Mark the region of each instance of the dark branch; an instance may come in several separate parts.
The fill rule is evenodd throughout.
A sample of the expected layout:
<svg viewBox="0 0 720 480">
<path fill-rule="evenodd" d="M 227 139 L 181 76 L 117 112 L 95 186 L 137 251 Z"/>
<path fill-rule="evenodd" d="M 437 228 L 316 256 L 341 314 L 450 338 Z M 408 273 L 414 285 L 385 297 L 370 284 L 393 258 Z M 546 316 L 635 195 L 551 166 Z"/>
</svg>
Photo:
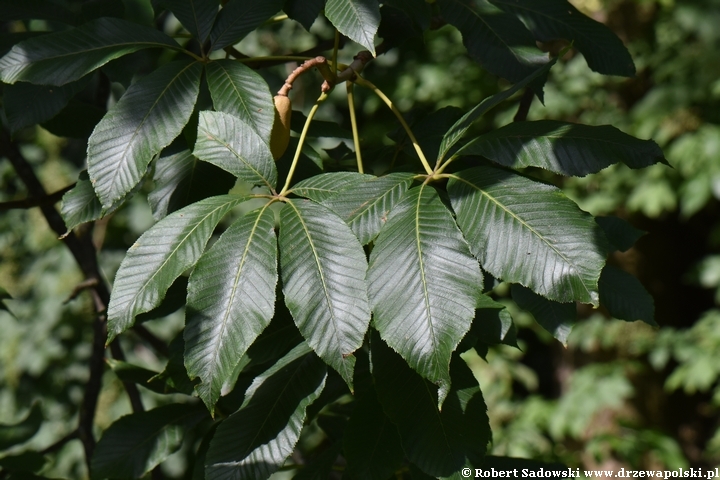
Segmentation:
<svg viewBox="0 0 720 480">
<path fill-rule="evenodd" d="M 518 110 L 513 120 L 514 122 L 518 122 L 525 121 L 529 112 L 530 107 L 534 98 L 535 94 L 532 89 L 526 88 L 521 98 Z"/>
<path fill-rule="evenodd" d="M 65 193 L 73 188 L 76 184 L 72 184 L 60 190 L 42 197 L 32 197 L 21 200 L 4 202 L 0 203 L 0 211 L 5 211 L 13 209 L 27 209 L 47 205 L 51 205 L 59 201 Z"/>
</svg>

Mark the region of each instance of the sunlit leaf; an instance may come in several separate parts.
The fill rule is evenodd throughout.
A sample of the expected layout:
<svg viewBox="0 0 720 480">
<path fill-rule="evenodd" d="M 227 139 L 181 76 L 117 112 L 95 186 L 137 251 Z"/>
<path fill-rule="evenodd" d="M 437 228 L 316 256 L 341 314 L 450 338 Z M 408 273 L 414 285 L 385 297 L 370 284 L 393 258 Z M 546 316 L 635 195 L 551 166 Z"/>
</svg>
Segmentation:
<svg viewBox="0 0 720 480">
<path fill-rule="evenodd" d="M 318 355 L 341 375 L 348 385 L 352 388 L 355 357 L 351 354 L 360 347 L 370 320 L 370 312 L 365 281 L 367 270 L 366 257 L 361 245 L 350 229 L 337 214 L 322 206 L 307 200 L 290 200 L 281 212 L 279 242 L 281 272 L 285 301 L 299 329 L 308 343 Z"/>
<path fill-rule="evenodd" d="M 274 108 L 273 99 L 266 82 L 260 75 L 248 67 L 234 60 L 218 60 L 210 63 L 206 67 L 208 86 L 212 97 L 215 110 L 227 113 L 239 118 L 252 127 L 255 131 L 268 145 L 274 119 Z"/>
<path fill-rule="evenodd" d="M 325 8 L 325 14 L 328 19 L 337 29 L 341 33 L 362 46 L 375 56 L 375 52 L 374 37 L 377 32 L 381 17 L 377 0 L 327 0 Z"/>
<path fill-rule="evenodd" d="M 0 61 L 0 80 L 10 84 L 20 81 L 46 85 L 63 85 L 78 79 L 114 59 L 126 54 L 150 47 L 180 48 L 174 40 L 158 30 L 115 18 L 99 18 L 74 29 L 45 35 L 23 41 L 15 45 Z"/>
<path fill-rule="evenodd" d="M 188 268 L 194 265 L 200 257 L 208 240 L 219 221 L 231 208 L 248 198 L 243 196 L 225 195 L 206 199 L 184 208 L 166 217 L 144 233 L 130 248 L 116 275 L 108 309 L 108 342 L 134 324 L 135 315 L 151 310 L 160 304 L 167 290 L 176 278 Z"/>
<path fill-rule="evenodd" d="M 667 163 L 659 146 L 651 140 L 642 140 L 628 135 L 609 125 L 593 126 L 546 120 L 530 122 L 515 122 L 476 138 L 460 149 L 457 153 L 465 155 L 480 155 L 504 166 L 513 168 L 538 167 L 563 175 L 582 176 L 597 172 L 615 163 L 621 162 L 630 167 L 636 169 L 647 167 L 657 163 Z"/>
<path fill-rule="evenodd" d="M 212 413 L 223 385 L 229 378 L 243 355 L 273 318 L 277 277 L 277 243 L 274 230 L 275 217 L 272 211 L 266 206 L 245 215 L 228 228 L 220 238 L 199 261 L 189 279 L 185 334 L 185 362 L 190 378 L 200 377 L 201 382 L 195 389 Z"/>
<path fill-rule="evenodd" d="M 303 197 L 305 197 L 320 203 L 350 188 L 351 186 L 358 185 L 373 178 L 372 176 L 355 172 L 332 172 L 314 176 L 299 182 L 292 187 L 291 192 Z"/>
<path fill-rule="evenodd" d="M 265 373 L 257 377 L 246 393 L 246 397 L 242 407 L 219 426 L 211 442 L 206 457 L 205 479 L 210 480 L 265 480 L 280 467 L 293 450 L 302 430 L 307 406 L 319 396 L 324 387 L 327 373 L 325 364 L 314 354 L 306 344 L 301 344 L 290 352 Z"/>
<path fill-rule="evenodd" d="M 424 377 L 441 386 L 441 404 L 450 384 L 449 366 L 451 355 L 470 327 L 482 290 L 482 276 L 477 260 L 472 256 L 469 248 L 449 211 L 434 188 L 424 185 L 410 190 L 393 209 L 372 250 L 368 275 L 368 288 L 374 316 L 374 324 L 384 340 L 408 362 L 410 366 Z"/>
<path fill-rule="evenodd" d="M 513 172 L 489 167 L 478 167 L 454 174 L 448 185 L 448 191 L 460 225 L 474 255 L 478 257 L 484 269 L 497 278 L 510 282 L 522 284 L 546 298 L 560 302 L 579 302 L 598 304 L 597 283 L 607 254 L 607 242 L 602 231 L 590 215 L 582 211 L 557 188 L 528 179 Z"/>
<path fill-rule="evenodd" d="M 258 185 L 263 185 L 270 189 L 274 189 L 277 179 L 277 170 L 268 145 L 255 131 L 250 125 L 234 116 L 220 112 L 200 111 L 197 140 L 193 154 L 202 160 L 213 164 L 231 173 L 244 181 Z"/>
<path fill-rule="evenodd" d="M 88 142 L 88 171 L 97 195 L 104 207 L 108 208 L 133 188 L 143 176 L 151 159 L 178 136 L 191 116 L 198 95 L 202 68 L 201 63 L 171 62 L 131 86 L 116 105 L 111 108 L 95 129 Z"/>
</svg>

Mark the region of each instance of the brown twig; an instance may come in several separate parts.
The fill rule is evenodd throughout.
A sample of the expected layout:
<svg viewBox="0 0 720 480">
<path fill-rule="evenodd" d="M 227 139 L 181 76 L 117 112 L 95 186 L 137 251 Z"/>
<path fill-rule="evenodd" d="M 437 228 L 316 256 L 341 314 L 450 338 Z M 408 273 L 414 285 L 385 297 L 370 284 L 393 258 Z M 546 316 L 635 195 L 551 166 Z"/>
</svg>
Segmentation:
<svg viewBox="0 0 720 480">
<path fill-rule="evenodd" d="M 318 56 L 308 60 L 293 70 L 286 79 L 284 84 L 277 93 L 277 95 L 286 96 L 293 87 L 293 83 L 299 76 L 313 68 L 318 68 L 325 79 L 325 82 L 335 82 L 335 77 L 332 72 L 328 67 L 326 58 L 322 56 Z"/>
<path fill-rule="evenodd" d="M 518 122 L 525 121 L 529 112 L 530 107 L 534 98 L 535 94 L 531 88 L 526 88 L 521 98 L 517 113 L 514 117 L 513 121 Z"/>
<path fill-rule="evenodd" d="M 42 197 L 30 197 L 22 200 L 10 201 L 0 203 L 0 211 L 5 211 L 13 209 L 28 209 L 45 205 L 51 205 L 59 201 L 65 193 L 73 188 L 76 184 L 72 184 L 62 189 Z"/>
</svg>

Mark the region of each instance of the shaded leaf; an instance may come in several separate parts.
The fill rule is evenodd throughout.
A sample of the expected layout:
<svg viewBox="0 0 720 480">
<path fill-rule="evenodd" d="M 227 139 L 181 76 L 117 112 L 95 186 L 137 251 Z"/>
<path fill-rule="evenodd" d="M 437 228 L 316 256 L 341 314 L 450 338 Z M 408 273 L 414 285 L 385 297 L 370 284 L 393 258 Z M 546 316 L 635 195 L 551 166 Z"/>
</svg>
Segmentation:
<svg viewBox="0 0 720 480">
<path fill-rule="evenodd" d="M 281 273 L 286 304 L 306 341 L 323 360 L 339 372 L 352 390 L 355 357 L 351 354 L 361 346 L 370 320 L 370 316 L 365 279 L 367 272 L 367 264 L 365 254 L 358 240 L 341 218 L 327 208 L 306 200 L 289 200 L 281 211 L 279 240 Z"/>
<path fill-rule="evenodd" d="M 443 18 L 460 30 L 469 55 L 481 64 L 488 71 L 498 76 L 505 78 L 514 83 L 523 79 L 532 73 L 534 69 L 549 61 L 549 56 L 538 49 L 532 35 L 518 18 L 504 12 L 484 0 L 437 0 Z M 535 89 L 542 93 L 542 79 Z"/>
<path fill-rule="evenodd" d="M 474 139 L 455 153 L 466 155 L 480 155 L 504 166 L 513 168 L 538 167 L 563 175 L 582 176 L 599 171 L 615 163 L 621 162 L 633 169 L 643 168 L 658 163 L 667 163 L 659 146 L 651 140 L 641 140 L 626 134 L 609 125 L 597 126 L 582 125 L 548 120 L 530 122 L 515 122 Z"/>
<path fill-rule="evenodd" d="M 126 54 L 150 47 L 166 47 L 178 49 L 178 44 L 171 38 L 158 30 L 115 18 L 99 18 L 74 29 L 45 35 L 23 41 L 15 45 L 0 61 L 0 80 L 10 84 L 20 81 L 46 85 L 63 85 L 78 79 L 114 59 Z"/>
<path fill-rule="evenodd" d="M 325 5 L 325 0 L 285 0 L 283 10 L 288 16 L 290 18 L 300 23 L 308 32 L 320 13 L 323 9 Z"/>
<path fill-rule="evenodd" d="M 476 106 L 460 118 L 447 132 L 444 136 L 439 149 L 438 156 L 439 159 L 444 159 L 450 150 L 461 138 L 465 134 L 472 124 L 486 112 L 499 104 L 530 84 L 536 79 L 548 73 L 551 68 L 556 62 L 558 58 L 554 58 L 527 77 L 514 85 L 509 89 L 491 96 L 487 97 Z"/>
<path fill-rule="evenodd" d="M 598 305 L 597 282 L 607 254 L 607 242 L 602 231 L 591 216 L 581 210 L 557 188 L 528 179 L 512 172 L 488 167 L 477 167 L 454 175 L 448 184 L 448 190 L 457 219 L 474 255 L 478 257 L 484 269 L 497 278 L 524 285 L 543 296 L 559 302 L 581 301 Z"/>
<path fill-rule="evenodd" d="M 129 414 L 114 422 L 103 434 L 92 457 L 91 472 L 93 479 L 111 478 L 116 479 L 141 477 L 163 461 L 171 454 L 180 448 L 186 429 L 190 428 L 207 417 L 207 412 L 195 405 L 181 404 L 170 404 L 147 411 Z"/>
<path fill-rule="evenodd" d="M 381 18 L 377 0 L 327 0 L 325 8 L 325 14 L 327 18 L 337 29 L 341 33 L 362 46 L 375 56 L 374 38 L 379 26 Z"/>
<path fill-rule="evenodd" d="M 169 355 L 167 364 L 164 370 L 150 379 L 150 383 L 161 383 L 165 385 L 165 394 L 174 390 L 188 395 L 192 394 L 194 387 L 193 383 L 189 378 L 184 363 L 184 358 L 185 344 L 183 336 L 183 330 L 173 338 L 168 347 Z"/>
<path fill-rule="evenodd" d="M 495 5 L 505 11 L 519 16 L 539 41 L 550 41 L 560 39 L 571 41 L 582 53 L 591 69 L 602 74 L 611 75 L 635 76 L 635 68 L 630 54 L 619 38 L 606 26 L 582 14 L 570 3 L 564 0 L 489 0 Z"/>
<path fill-rule="evenodd" d="M 324 451 L 308 462 L 293 476 L 293 480 L 326 480 L 332 477 L 333 468 L 342 450 L 342 443 L 336 442 L 330 446 Z"/>
<path fill-rule="evenodd" d="M 268 145 L 254 130 L 251 126 L 238 118 L 228 114 L 220 112 L 204 111 L 200 113 L 197 139 L 193 153 L 202 160 L 213 164 L 231 173 L 242 180 L 257 185 L 263 185 L 273 190 L 277 180 L 277 170 Z"/>
<path fill-rule="evenodd" d="M 521 285 L 514 284 L 511 288 L 512 297 L 519 307 L 531 313 L 540 326 L 541 326 L 554 337 L 566 346 L 568 337 L 577 318 L 577 309 L 575 303 L 561 303 L 549 300 L 537 294 L 531 290 Z"/>
<path fill-rule="evenodd" d="M 635 244 L 638 239 L 647 233 L 647 232 L 635 228 L 628 222 L 618 217 L 610 216 L 605 217 L 596 217 L 595 220 L 603 230 L 608 240 L 613 247 L 622 252 L 629 250 Z"/>
<path fill-rule="evenodd" d="M 376 240 L 371 254 L 368 275 L 368 288 L 374 316 L 374 324 L 385 341 L 407 361 L 410 366 L 424 377 L 441 386 L 440 399 L 441 404 L 450 385 L 449 367 L 451 355 L 470 327 L 482 290 L 482 275 L 477 261 L 472 255 L 450 212 L 445 206 L 434 188 L 423 185 L 410 190 L 393 209 L 387 223 Z"/>
<path fill-rule="evenodd" d="M 202 66 L 199 62 L 188 63 L 180 61 L 165 65 L 131 86 L 116 105 L 112 107 L 95 129 L 88 142 L 88 171 L 97 195 L 104 207 L 109 207 L 133 188 L 143 176 L 151 159 L 178 136 L 190 118 L 198 95 Z"/>
<path fill-rule="evenodd" d="M 49 120 L 42 123 L 42 127 L 57 136 L 76 138 L 87 140 L 92 133 L 95 127 L 101 120 L 106 112 L 96 106 L 76 100 L 72 98 L 67 105 L 58 113 Z"/>
<path fill-rule="evenodd" d="M 282 9 L 283 0 L 231 0 L 219 13 L 211 32 L 210 37 L 212 45 L 212 50 L 217 50 L 236 43 L 257 27 L 263 22 Z"/>
<path fill-rule="evenodd" d="M 8 313 L 13 316 L 14 316 L 5 302 L 6 300 L 11 299 L 12 299 L 12 296 L 8 293 L 6 289 L 0 286 L 0 311 L 4 311 Z"/>
<path fill-rule="evenodd" d="M 406 363 L 380 340 L 375 337 L 372 342 L 372 354 L 373 374 L 378 396 L 385 412 L 397 427 L 404 450 L 409 460 L 429 475 L 444 476 L 453 474 L 465 465 L 467 461 L 479 463 L 484 456 L 491 435 L 485 404 L 477 382 L 463 360 L 454 355 L 451 367 L 452 387 L 440 412 L 437 408 L 438 397 L 435 387 L 408 367 Z"/>
<path fill-rule="evenodd" d="M 55 116 L 67 105 L 71 98 L 86 86 L 87 82 L 83 79 L 59 87 L 29 84 L 25 82 L 20 82 L 3 86 L 3 104 L 11 132 L 15 132 L 26 127 L 44 122 Z"/>
<path fill-rule="evenodd" d="M 416 23 L 422 30 L 426 30 L 430 28 L 432 16 L 431 5 L 424 0 L 393 0 L 382 3 L 398 9 L 402 11 Z"/>
<path fill-rule="evenodd" d="M 142 386 L 152 391 L 160 394 L 181 393 L 185 392 L 175 388 L 171 385 L 157 372 L 126 362 L 113 359 L 106 359 L 106 362 L 115 375 L 123 382 L 132 383 Z M 191 386 L 189 393 L 193 392 Z"/>
<path fill-rule="evenodd" d="M 403 196 L 412 182 L 414 173 L 393 173 L 382 177 L 375 177 L 346 189 L 340 193 L 329 198 L 322 203 L 335 212 L 348 224 L 363 245 L 372 242 L 386 222 L 389 214 L 393 207 Z"/>
<path fill-rule="evenodd" d="M 32 438 L 38 431 L 43 421 L 43 414 L 39 403 L 34 403 L 26 417 L 21 421 L 15 424 L 0 424 L 0 451 L 9 449 L 11 447 L 24 443 Z"/>
<path fill-rule="evenodd" d="M 325 365 L 310 349 L 306 344 L 301 344 L 290 352 L 265 373 L 257 377 L 246 393 L 246 400 L 238 411 L 226 419 L 218 428 L 207 452 L 205 476 L 207 480 L 231 479 L 244 480 L 265 480 L 284 463 L 285 459 L 292 453 L 303 426 L 307 406 L 319 396 L 324 386 L 327 373 Z"/>
<path fill-rule="evenodd" d="M 353 172 L 331 172 L 317 175 L 301 181 L 294 185 L 290 191 L 295 194 L 315 201 L 321 203 L 334 196 L 366 181 L 375 178 L 370 175 Z"/>
<path fill-rule="evenodd" d="M 16 455 L 5 455 L 0 458 L 0 466 L 2 468 L 3 475 L 10 472 L 39 472 L 48 462 L 48 457 L 39 452 L 31 451 L 26 451 Z M 21 476 L 13 476 L 17 478 Z"/>
<path fill-rule="evenodd" d="M 218 60 L 210 63 L 206 67 L 208 86 L 212 97 L 215 110 L 227 113 L 239 118 L 252 127 L 265 143 L 270 143 L 270 134 L 274 120 L 274 108 L 273 99 L 268 86 L 264 79 L 257 73 L 248 67 L 234 60 Z"/>
<path fill-rule="evenodd" d="M 223 385 L 231 376 L 235 367 L 248 348 L 268 325 L 274 314 L 275 292 L 277 281 L 277 243 L 274 230 L 275 218 L 273 212 L 266 206 L 240 218 L 227 229 L 216 243 L 200 259 L 189 279 L 185 334 L 185 363 L 190 378 L 200 377 L 201 383 L 194 388 L 212 413 Z"/>
<path fill-rule="evenodd" d="M 62 201 L 61 214 L 68 230 L 71 230 L 82 224 L 96 220 L 103 216 L 103 210 L 99 200 L 88 177 L 87 171 L 82 171 L 75 186 L 63 195 Z M 123 204 L 123 200 L 119 200 L 104 213 L 109 214 L 113 212 Z"/>
<path fill-rule="evenodd" d="M 218 14 L 219 4 L 219 0 L 162 0 L 163 6 L 172 12 L 186 29 L 198 40 L 200 44 L 204 43 L 211 31 L 215 18 Z"/>
<path fill-rule="evenodd" d="M 646 290 L 638 279 L 632 275 L 612 265 L 606 265 L 602 272 L 599 283 L 601 303 L 613 317 L 621 320 L 630 321 L 640 320 L 652 326 L 658 326 L 654 319 L 654 299 Z"/>
<path fill-rule="evenodd" d="M 504 344 L 516 346 L 516 330 L 511 316 L 504 304 L 495 301 L 486 295 L 482 295 L 478 304 L 478 308 L 471 327 L 456 351 L 465 351 L 472 347 L 479 348 L 500 344 Z"/>
<path fill-rule="evenodd" d="M 313 119 L 306 134 L 307 138 L 335 138 L 352 139 L 352 132 L 344 128 L 337 123 L 333 122 Z M 294 110 L 291 119 L 291 130 L 299 134 L 303 131 L 307 118 L 301 111 Z"/>
<path fill-rule="evenodd" d="M 116 275 L 108 309 L 108 344 L 117 335 L 133 325 L 136 314 L 149 311 L 158 306 L 163 299 L 167 290 L 176 278 L 199 259 L 207 242 L 220 219 L 234 206 L 248 199 L 248 197 L 225 195 L 206 199 L 184 208 L 166 217 L 144 233 L 128 251 Z"/>
<path fill-rule="evenodd" d="M 153 178 L 155 185 L 154 190 L 148 194 L 148 201 L 150 205 L 155 219 L 160 220 L 168 214 L 197 201 L 201 200 L 210 196 L 225 194 L 235 185 L 236 181 L 235 177 L 216 166 L 206 162 L 199 161 L 188 149 L 176 153 L 162 156 L 156 160 Z"/>
<path fill-rule="evenodd" d="M 179 276 L 167 290 L 165 295 L 160 305 L 147 312 L 137 315 L 136 319 L 136 323 L 140 323 L 163 318 L 175 312 L 186 305 L 188 277 L 184 276 Z"/>
</svg>

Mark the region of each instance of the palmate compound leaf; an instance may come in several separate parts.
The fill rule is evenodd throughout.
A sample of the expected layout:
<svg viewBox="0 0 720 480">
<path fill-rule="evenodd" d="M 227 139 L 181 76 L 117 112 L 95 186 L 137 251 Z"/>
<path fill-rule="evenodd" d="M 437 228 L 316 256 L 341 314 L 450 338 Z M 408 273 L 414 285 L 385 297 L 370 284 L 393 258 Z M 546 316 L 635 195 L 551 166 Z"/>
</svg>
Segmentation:
<svg viewBox="0 0 720 480">
<path fill-rule="evenodd" d="M 354 172 L 332 172 L 317 175 L 301 181 L 296 184 L 292 187 L 291 192 L 297 195 L 322 203 L 354 186 L 374 178 L 373 176 Z"/>
<path fill-rule="evenodd" d="M 510 171 L 489 167 L 476 167 L 453 175 L 448 184 L 448 192 L 460 226 L 474 255 L 478 257 L 483 268 L 497 278 L 522 285 L 551 300 L 562 302 L 578 301 L 598 305 L 598 280 L 608 251 L 607 240 L 592 216 L 581 210 L 557 188 L 534 181 Z"/>
<path fill-rule="evenodd" d="M 190 118 L 197 100 L 202 72 L 202 64 L 179 61 L 167 64 L 131 86 L 117 104 L 113 106 L 95 128 L 88 142 L 88 171 L 98 197 L 105 208 L 109 208 L 113 203 L 127 194 L 142 178 L 151 159 L 179 135 Z"/>
<path fill-rule="evenodd" d="M 171 454 L 180 448 L 186 431 L 207 417 L 207 411 L 197 405 L 181 404 L 169 404 L 144 412 L 136 412 L 120 418 L 107 429 L 98 443 L 92 458 L 91 469 L 91 478 L 96 479 L 112 478 L 110 479 L 140 478 L 163 461 Z"/>
<path fill-rule="evenodd" d="M 438 396 L 435 386 L 418 375 L 376 335 L 371 339 L 373 373 L 378 397 L 386 414 L 397 427 L 404 450 L 409 460 L 427 474 L 438 477 L 452 475 L 468 463 L 479 464 L 484 457 L 491 435 L 486 406 L 477 382 L 465 362 L 457 355 L 453 356 L 451 367 L 452 386 L 441 410 L 437 410 Z"/>
<path fill-rule="evenodd" d="M 193 154 L 202 160 L 213 164 L 233 174 L 242 180 L 255 185 L 263 185 L 272 191 L 275 187 L 277 180 L 277 169 L 268 145 L 255 131 L 252 126 L 232 115 L 220 112 L 202 111 L 199 116 L 198 133 Z"/>
<path fill-rule="evenodd" d="M 249 198 L 235 195 L 224 195 L 209 198 L 190 205 L 166 217 L 144 233 L 128 251 L 116 275 L 108 309 L 108 343 L 133 324 L 136 315 L 147 312 L 160 305 L 168 288 L 187 269 L 194 265 L 202 254 L 206 244 L 219 221 L 230 209 Z"/>
<path fill-rule="evenodd" d="M 273 15 L 279 12 L 283 6 L 283 0 L 232 0 L 220 11 L 210 34 L 212 50 L 217 50 L 236 43 Z"/>
<path fill-rule="evenodd" d="M 444 136 L 440 145 L 438 156 L 439 159 L 444 159 L 451 149 L 461 138 L 475 121 L 488 111 L 510 97 L 517 92 L 529 85 L 536 79 L 548 73 L 551 68 L 557 61 L 557 57 L 552 59 L 544 65 L 536 70 L 529 76 L 515 84 L 509 89 L 486 98 L 459 119 L 447 132 Z"/>
<path fill-rule="evenodd" d="M 590 68 L 596 72 L 608 75 L 634 76 L 635 68 L 630 54 L 619 38 L 606 26 L 582 14 L 567 0 L 490 0 L 494 5 L 507 12 L 519 16 L 539 41 L 549 41 L 561 39 L 572 41 L 585 58 Z"/>
<path fill-rule="evenodd" d="M 387 222 L 377 239 L 370 257 L 368 276 L 368 289 L 374 316 L 374 324 L 384 340 L 407 361 L 409 365 L 421 375 L 441 387 L 439 400 L 441 405 L 450 387 L 449 365 L 452 353 L 471 326 L 482 291 L 483 278 L 478 262 L 472 255 L 468 246 L 449 211 L 434 188 L 423 185 L 409 190 L 393 209 Z"/>
<path fill-rule="evenodd" d="M 414 173 L 393 173 L 382 177 L 372 177 L 368 180 L 346 189 L 321 203 L 337 213 L 350 227 L 363 245 L 367 244 L 375 238 L 385 224 L 389 214 L 393 207 L 403 196 L 412 182 Z"/>
<path fill-rule="evenodd" d="M 208 85 L 215 110 L 227 113 L 239 118 L 252 127 L 259 136 L 268 144 L 274 120 L 274 108 L 273 99 L 267 84 L 260 75 L 250 68 L 236 61 L 226 59 L 210 62 L 206 68 Z"/>
<path fill-rule="evenodd" d="M 514 83 L 520 81 L 532 73 L 538 67 L 550 61 L 548 55 L 539 50 L 532 35 L 518 18 L 501 10 L 484 0 L 437 0 L 441 15 L 448 22 L 460 30 L 469 55 L 481 64 L 488 71 Z M 543 84 L 539 84 L 537 90 L 541 93 Z"/>
<path fill-rule="evenodd" d="M 171 11 L 186 29 L 198 40 L 200 44 L 204 43 L 211 31 L 215 18 L 218 14 L 219 4 L 219 0 L 161 0 L 161 4 Z"/>
<path fill-rule="evenodd" d="M 78 79 L 116 58 L 145 48 L 160 47 L 179 49 L 179 45 L 171 38 L 158 30 L 115 18 L 99 18 L 74 29 L 40 36 L 23 41 L 14 46 L 0 61 L 0 81 L 11 84 L 20 81 L 46 85 L 63 85 Z"/>
<path fill-rule="evenodd" d="M 306 344 L 302 342 L 266 372 L 258 376 L 247 390 L 245 400 L 240 409 L 220 424 L 210 444 L 205 461 L 205 480 L 265 480 L 280 467 L 293 450 L 301 432 L 306 414 L 306 408 L 322 393 L 327 375 L 326 366 L 311 350 Z"/>
<path fill-rule="evenodd" d="M 513 168 L 538 167 L 563 175 L 582 176 L 599 171 L 615 163 L 621 162 L 633 169 L 643 168 L 658 163 L 667 163 L 659 146 L 651 140 L 641 140 L 626 134 L 609 125 L 595 126 L 575 124 L 550 120 L 543 120 L 531 122 L 515 122 L 474 139 L 455 153 L 465 155 L 479 155 L 504 166 Z"/>
<path fill-rule="evenodd" d="M 195 389 L 208 408 L 212 412 L 225 382 L 230 378 L 236 366 L 249 347 L 270 322 L 274 314 L 275 292 L 277 281 L 277 243 L 274 229 L 275 217 L 267 205 L 238 219 L 201 258 L 189 278 L 185 333 L 185 363 L 190 378 L 200 377 L 201 382 Z"/>
<path fill-rule="evenodd" d="M 370 311 L 366 288 L 367 261 L 362 247 L 353 233 L 340 217 L 329 209 L 308 200 L 289 200 L 281 211 L 279 240 L 281 275 L 286 304 L 303 336 L 316 353 L 339 373 L 352 390 L 355 359 L 352 353 L 361 346 L 370 320 Z"/>
<path fill-rule="evenodd" d="M 327 0 L 325 8 L 325 14 L 327 18 L 337 30 L 365 48 L 375 57 L 375 53 L 374 38 L 379 26 L 381 18 L 378 2 L 374 0 Z"/>
</svg>

